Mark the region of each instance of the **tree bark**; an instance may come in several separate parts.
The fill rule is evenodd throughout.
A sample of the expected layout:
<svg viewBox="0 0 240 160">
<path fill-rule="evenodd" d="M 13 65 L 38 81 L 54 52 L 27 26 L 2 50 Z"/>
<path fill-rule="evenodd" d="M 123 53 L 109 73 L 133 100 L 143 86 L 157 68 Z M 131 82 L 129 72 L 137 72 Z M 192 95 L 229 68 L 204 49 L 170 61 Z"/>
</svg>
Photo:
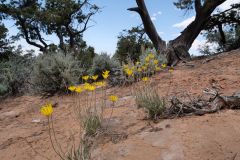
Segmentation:
<svg viewBox="0 0 240 160">
<path fill-rule="evenodd" d="M 226 39 L 223 29 L 222 24 L 219 23 L 218 25 L 218 29 L 220 34 L 221 39 L 220 39 L 223 46 L 226 45 Z"/>
<path fill-rule="evenodd" d="M 43 45 L 42 45 L 30 40 L 29 36 L 29 32 L 25 23 L 26 20 L 22 18 L 19 16 L 17 16 L 18 20 L 19 20 L 19 24 L 20 24 L 23 31 L 23 33 L 27 43 L 36 47 L 40 49 L 39 50 L 45 53 L 47 49 L 48 45 L 44 42 L 39 32 L 40 31 L 35 29 L 36 32 L 38 36 L 38 38 Z"/>
<path fill-rule="evenodd" d="M 138 7 L 132 8 L 127 9 L 130 11 L 134 11 L 138 13 L 141 17 L 144 27 L 145 31 L 149 37 L 151 41 L 152 41 L 155 48 L 158 52 L 161 52 L 166 49 L 166 42 L 162 40 L 158 34 L 156 29 L 151 19 L 145 4 L 144 1 L 145 0 L 136 0 Z"/>
<path fill-rule="evenodd" d="M 161 54 L 165 54 L 166 57 L 168 61 L 168 65 L 175 65 L 181 60 L 185 61 L 190 59 L 189 49 L 191 48 L 192 44 L 204 27 L 211 16 L 211 14 L 218 5 L 222 4 L 222 3 L 227 0 L 205 0 L 204 4 L 202 6 L 201 1 L 202 0 L 194 0 L 196 15 L 196 16 L 193 22 L 187 26 L 187 28 L 183 30 L 180 36 L 179 36 L 175 39 L 171 41 L 166 45 L 165 41 L 162 40 L 160 36 L 159 36 L 153 23 L 150 17 L 144 1 L 145 0 L 136 0 L 138 7 L 133 8 L 129 8 L 128 10 L 137 12 L 141 17 L 146 32 L 148 36 L 153 43 L 157 51 Z"/>
</svg>

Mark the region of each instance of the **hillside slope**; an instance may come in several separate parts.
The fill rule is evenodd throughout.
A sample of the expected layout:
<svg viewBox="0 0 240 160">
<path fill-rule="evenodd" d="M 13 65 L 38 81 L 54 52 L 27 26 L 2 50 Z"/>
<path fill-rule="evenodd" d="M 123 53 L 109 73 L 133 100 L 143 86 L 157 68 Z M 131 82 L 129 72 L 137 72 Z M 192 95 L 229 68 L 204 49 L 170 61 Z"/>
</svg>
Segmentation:
<svg viewBox="0 0 240 160">
<path fill-rule="evenodd" d="M 156 123 L 150 121 L 144 120 L 145 115 L 141 109 L 137 109 L 131 91 L 131 87 L 117 87 L 113 88 L 108 88 L 107 94 L 116 93 L 120 98 L 114 109 L 112 117 L 110 121 L 108 132 L 98 135 L 95 142 L 92 151 L 92 158 L 98 160 L 170 160 L 240 160 L 240 111 L 236 110 L 223 110 L 218 113 L 201 116 L 193 116 L 181 118 L 162 120 Z M 57 106 L 54 110 L 54 121 L 57 137 L 65 150 L 71 143 L 71 135 L 78 136 L 78 124 L 74 117 L 72 107 L 74 100 L 72 96 L 57 96 L 47 99 L 31 96 L 24 96 L 16 98 L 8 98 L 0 103 L 0 160 L 42 160 L 43 158 L 33 151 L 29 144 L 37 151 L 48 157 L 52 160 L 58 159 L 52 149 L 49 140 L 46 118 L 40 115 L 39 111 L 39 107 L 46 102 L 57 102 Z M 194 60 L 191 63 L 195 66 L 180 64 L 175 68 L 172 79 L 172 83 L 169 88 L 169 80 L 172 76 L 167 72 L 161 72 L 151 78 L 151 85 L 158 87 L 159 94 L 163 96 L 169 91 L 170 95 L 176 95 L 180 96 L 186 94 L 193 96 L 201 95 L 203 89 L 212 87 L 219 88 L 221 93 L 225 95 L 230 95 L 235 92 L 240 91 L 240 50 L 236 50 L 231 52 L 218 55 L 206 62 L 206 59 Z M 104 117 L 109 117 L 111 109 L 107 107 L 104 112 Z"/>
</svg>

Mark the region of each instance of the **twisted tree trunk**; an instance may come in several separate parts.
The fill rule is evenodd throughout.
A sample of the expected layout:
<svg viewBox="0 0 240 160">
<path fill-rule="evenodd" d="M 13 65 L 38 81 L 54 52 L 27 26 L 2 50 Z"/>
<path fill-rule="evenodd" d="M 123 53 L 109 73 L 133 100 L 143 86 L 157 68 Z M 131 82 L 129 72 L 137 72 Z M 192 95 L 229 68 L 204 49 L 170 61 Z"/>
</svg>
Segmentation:
<svg viewBox="0 0 240 160">
<path fill-rule="evenodd" d="M 208 21 L 211 16 L 211 14 L 214 10 L 215 8 L 227 0 L 205 0 L 203 4 L 202 5 L 201 0 L 194 0 L 196 15 L 196 16 L 193 22 L 187 26 L 187 28 L 183 30 L 180 36 L 179 36 L 175 39 L 171 41 L 166 45 L 166 42 L 163 40 L 161 38 L 158 34 L 154 25 L 151 19 L 146 6 L 144 0 L 136 0 L 138 7 L 130 8 L 127 10 L 137 12 L 140 16 L 142 20 L 144 27 L 145 31 L 150 39 L 154 45 L 155 48 L 159 54 L 164 54 L 166 57 L 168 61 L 168 65 L 175 65 L 181 60 L 185 61 L 190 59 L 189 49 L 191 48 L 192 44 L 197 37 L 200 33 Z"/>
</svg>

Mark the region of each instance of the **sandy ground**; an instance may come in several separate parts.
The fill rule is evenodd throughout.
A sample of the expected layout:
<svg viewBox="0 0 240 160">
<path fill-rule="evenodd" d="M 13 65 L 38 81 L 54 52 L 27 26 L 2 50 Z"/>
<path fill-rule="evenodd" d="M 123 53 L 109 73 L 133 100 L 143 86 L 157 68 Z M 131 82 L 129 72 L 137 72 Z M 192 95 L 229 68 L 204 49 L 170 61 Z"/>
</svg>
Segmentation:
<svg viewBox="0 0 240 160">
<path fill-rule="evenodd" d="M 225 110 L 218 113 L 201 116 L 194 116 L 174 119 L 162 120 L 156 123 L 144 120 L 145 115 L 141 109 L 137 109 L 133 98 L 131 94 L 131 87 L 124 87 L 120 88 L 109 88 L 107 92 L 117 94 L 120 98 L 114 109 L 112 118 L 110 120 L 107 134 L 99 135 L 94 144 L 92 151 L 92 159 L 101 160 L 207 160 L 240 160 L 240 111 L 234 110 Z M 59 159 L 53 151 L 49 140 L 47 124 L 47 119 L 39 114 L 39 110 L 40 106 L 47 102 L 57 103 L 53 116 L 56 134 L 57 138 L 62 145 L 63 150 L 66 151 L 72 143 L 71 136 L 78 136 L 79 130 L 79 124 L 75 117 L 73 108 L 74 100 L 73 96 L 57 96 L 46 99 L 34 96 L 21 96 L 23 97 L 9 98 L 0 103 L 0 160 L 40 160 L 45 159 L 35 152 L 36 151 L 52 160 Z M 201 95 L 203 88 L 219 88 L 220 92 L 229 95 L 240 90 L 240 50 L 230 52 L 214 57 L 213 60 L 203 64 L 206 59 L 192 61 L 193 67 L 181 64 L 175 68 L 172 76 L 167 72 L 161 72 L 151 78 L 152 85 L 158 88 L 159 94 L 163 96 L 168 92 L 172 95 L 179 95 L 188 94 L 194 96 Z M 109 118 L 110 108 L 106 108 L 104 112 L 105 119 Z M 169 79 L 173 80 L 169 89 Z"/>
</svg>

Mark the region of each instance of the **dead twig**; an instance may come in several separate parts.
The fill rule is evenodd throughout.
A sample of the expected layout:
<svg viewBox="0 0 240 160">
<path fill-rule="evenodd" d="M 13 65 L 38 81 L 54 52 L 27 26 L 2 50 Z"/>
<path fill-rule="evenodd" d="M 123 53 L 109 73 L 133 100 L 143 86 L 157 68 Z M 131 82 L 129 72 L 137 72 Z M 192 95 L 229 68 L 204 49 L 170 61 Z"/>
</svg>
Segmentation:
<svg viewBox="0 0 240 160">
<path fill-rule="evenodd" d="M 203 90 L 203 94 L 211 95 L 211 96 L 208 101 L 200 98 L 196 99 L 189 96 L 191 95 L 187 94 L 188 98 L 191 101 L 186 102 L 182 102 L 181 100 L 176 97 L 172 97 L 170 103 L 171 101 L 171 107 L 167 108 L 163 115 L 162 114 L 160 118 L 171 118 L 187 116 L 192 115 L 201 115 L 213 113 L 220 111 L 218 110 L 227 109 L 240 109 L 240 95 L 224 96 L 218 93 L 218 91 L 211 89 L 207 88 Z"/>
</svg>

